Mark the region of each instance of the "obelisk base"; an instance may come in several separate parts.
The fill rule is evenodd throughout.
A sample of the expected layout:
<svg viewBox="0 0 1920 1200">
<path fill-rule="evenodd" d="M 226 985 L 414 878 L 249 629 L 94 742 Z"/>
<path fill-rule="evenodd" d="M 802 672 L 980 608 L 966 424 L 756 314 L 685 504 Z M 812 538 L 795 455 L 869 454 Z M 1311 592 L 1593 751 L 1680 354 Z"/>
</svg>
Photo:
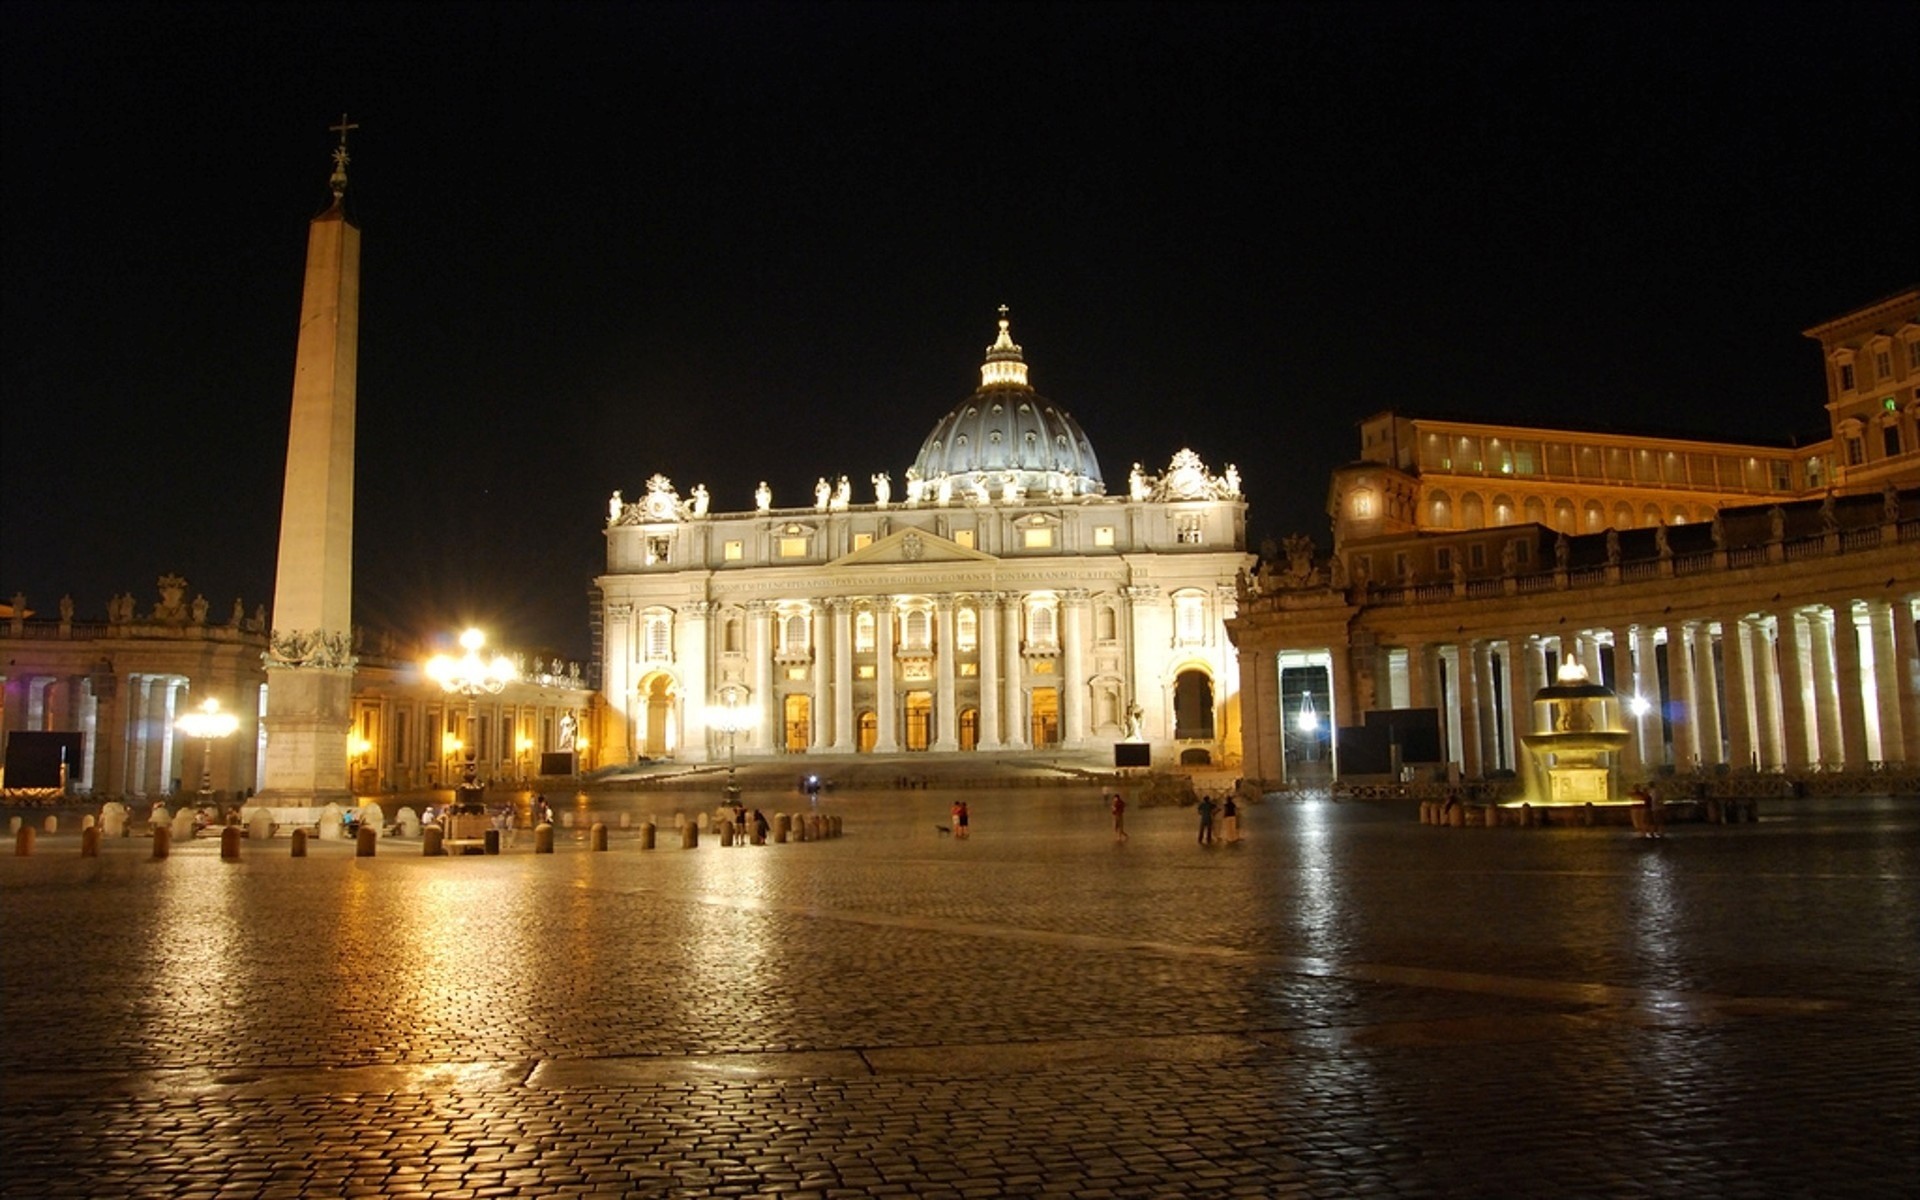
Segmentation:
<svg viewBox="0 0 1920 1200">
<path fill-rule="evenodd" d="M 352 808 L 353 794 L 348 784 L 352 683 L 352 669 L 268 666 L 267 710 L 263 722 L 268 739 L 263 785 L 255 803 L 277 807 L 312 807 L 333 803 Z"/>
</svg>

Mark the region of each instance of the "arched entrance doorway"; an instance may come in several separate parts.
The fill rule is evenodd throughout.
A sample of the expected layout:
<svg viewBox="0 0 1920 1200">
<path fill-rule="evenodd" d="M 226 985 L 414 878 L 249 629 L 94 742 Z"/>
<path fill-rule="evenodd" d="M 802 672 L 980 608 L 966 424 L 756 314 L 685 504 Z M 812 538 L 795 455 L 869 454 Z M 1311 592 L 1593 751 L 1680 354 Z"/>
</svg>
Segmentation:
<svg viewBox="0 0 1920 1200">
<path fill-rule="evenodd" d="M 964 751 L 972 751 L 978 748 L 979 732 L 979 714 L 977 709 L 967 708 L 959 713 L 958 730 L 959 748 Z"/>
<path fill-rule="evenodd" d="M 1059 740 L 1059 705 L 1057 688 L 1036 688 L 1031 692 L 1030 709 L 1030 736 L 1033 747 L 1038 748 L 1056 745 Z"/>
<path fill-rule="evenodd" d="M 672 747 L 670 731 L 673 701 L 670 679 L 663 675 L 656 675 L 644 682 L 641 700 L 641 735 L 639 739 L 639 753 L 646 758 L 654 759 L 666 757 Z"/>
<path fill-rule="evenodd" d="M 872 710 L 863 710 L 857 716 L 857 752 L 862 753 L 872 753 L 877 740 L 877 716 Z"/>
<path fill-rule="evenodd" d="M 1175 740 L 1212 740 L 1214 736 L 1214 694 L 1211 680 L 1205 671 L 1190 669 L 1181 672 L 1176 678 L 1174 692 Z"/>
</svg>

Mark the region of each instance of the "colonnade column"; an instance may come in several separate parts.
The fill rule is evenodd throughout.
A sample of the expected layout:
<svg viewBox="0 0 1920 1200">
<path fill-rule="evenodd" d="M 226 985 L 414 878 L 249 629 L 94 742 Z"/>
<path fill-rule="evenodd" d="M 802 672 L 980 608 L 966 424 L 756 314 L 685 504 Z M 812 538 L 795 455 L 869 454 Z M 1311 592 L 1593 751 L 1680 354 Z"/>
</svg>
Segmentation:
<svg viewBox="0 0 1920 1200">
<path fill-rule="evenodd" d="M 1632 701 L 1637 694 L 1633 658 L 1632 636 L 1629 627 L 1611 629 L 1613 673 L 1610 679 L 1604 678 L 1604 671 L 1595 675 L 1595 682 L 1605 682 L 1615 693 L 1621 708 L 1621 718 L 1631 735 L 1619 752 L 1619 765 L 1623 778 L 1636 779 L 1644 773 L 1641 746 L 1642 719 L 1632 711 Z"/>
<path fill-rule="evenodd" d="M 772 648 L 770 644 L 770 606 L 766 601 L 754 600 L 747 603 L 747 651 L 753 670 L 751 687 L 754 695 L 753 724 L 749 732 L 749 743 L 761 753 L 770 753 L 778 748 L 773 736 L 773 730 L 779 728 L 779 718 L 773 684 Z"/>
<path fill-rule="evenodd" d="M 1480 725 L 1479 650 L 1475 644 L 1468 643 L 1457 646 L 1456 668 L 1453 673 L 1458 711 L 1458 740 L 1461 758 L 1460 767 L 1463 777 L 1476 777 L 1482 774 L 1482 762 Z"/>
<path fill-rule="evenodd" d="M 1241 656 L 1243 767 L 1246 777 L 1258 781 L 1285 782 L 1286 776 L 1284 759 L 1285 717 L 1280 690 L 1278 658 L 1274 652 L 1250 652 Z"/>
<path fill-rule="evenodd" d="M 1754 698 L 1754 715 L 1757 727 L 1756 739 L 1760 766 L 1764 769 L 1778 768 L 1782 764 L 1784 739 L 1782 729 L 1780 683 L 1772 631 L 1765 616 L 1747 626 L 1748 661 Z"/>
<path fill-rule="evenodd" d="M 1858 628 L 1851 600 L 1841 600 L 1834 603 L 1834 649 L 1836 684 L 1840 713 L 1841 739 L 1845 768 L 1849 770 L 1865 769 L 1869 761 Z"/>
<path fill-rule="evenodd" d="M 1475 680 L 1473 729 L 1478 756 L 1476 774 L 1483 775 L 1499 766 L 1498 716 L 1494 708 L 1497 696 L 1494 684 L 1492 643 L 1483 641 L 1472 644 L 1471 676 Z"/>
<path fill-rule="evenodd" d="M 1713 653 L 1712 620 L 1698 622 L 1693 631 L 1695 725 L 1700 765 L 1709 765 L 1724 761 L 1723 728 L 1720 714 L 1719 677 Z"/>
<path fill-rule="evenodd" d="M 1917 637 L 1912 604 L 1908 598 L 1902 597 L 1894 601 L 1892 609 L 1892 631 L 1894 648 L 1895 678 L 1901 726 L 1901 756 L 1908 767 L 1920 766 L 1920 641 Z"/>
<path fill-rule="evenodd" d="M 1879 735 L 1878 760 L 1885 762 L 1904 760 L 1902 745 L 1902 717 L 1898 684 L 1898 667 L 1894 643 L 1893 622 L 1894 606 L 1885 600 L 1869 600 L 1866 606 L 1872 650 L 1874 682 Z"/>
<path fill-rule="evenodd" d="M 1520 739 L 1530 728 L 1532 694 L 1537 688 L 1530 680 L 1535 653 L 1526 635 L 1514 635 L 1508 639 L 1506 662 L 1508 683 L 1507 696 L 1510 768 L 1518 775 L 1524 771 L 1526 758 Z"/>
<path fill-rule="evenodd" d="M 1000 721 L 1000 662 L 997 655 L 999 643 L 1000 597 L 997 593 L 983 593 L 976 597 L 977 613 L 980 713 L 978 750 L 998 750 L 1002 744 Z"/>
<path fill-rule="evenodd" d="M 1746 623 L 1742 615 L 1730 615 L 1722 618 L 1722 658 L 1725 686 L 1727 740 L 1727 760 L 1734 769 L 1739 770 L 1757 766 L 1755 727 L 1751 689 L 1751 675 L 1747 661 Z"/>
<path fill-rule="evenodd" d="M 1810 742 L 1807 654 L 1801 630 L 1801 617 L 1797 611 L 1790 609 L 1776 616 L 1778 665 L 1780 676 L 1783 765 L 1790 770 L 1802 769 L 1819 760 L 1817 750 Z"/>
<path fill-rule="evenodd" d="M 958 720 L 955 683 L 955 598 L 950 595 L 941 595 L 934 598 L 936 621 L 936 661 L 935 734 L 931 749 L 938 753 L 958 750 Z"/>
<path fill-rule="evenodd" d="M 1003 610 L 1004 645 L 1002 651 L 1005 666 L 1004 691 L 1004 726 L 1005 746 L 1010 749 L 1026 749 L 1029 745 L 1022 695 L 1021 623 L 1023 606 L 1018 595 L 1009 594 L 1005 599 Z"/>
<path fill-rule="evenodd" d="M 1635 626 L 1633 637 L 1633 693 L 1645 701 L 1645 711 L 1634 718 L 1642 766 L 1664 766 L 1668 760 L 1664 731 L 1665 706 L 1661 690 L 1658 669 L 1656 631 L 1654 626 L 1644 624 Z"/>
<path fill-rule="evenodd" d="M 1843 764 L 1844 754 L 1841 733 L 1840 703 L 1835 668 L 1833 620 L 1825 608 L 1816 607 L 1806 611 L 1811 668 L 1816 735 L 1814 749 L 1815 761 L 1823 765 L 1837 766 Z"/>
<path fill-rule="evenodd" d="M 1422 643 L 1415 642 L 1406 646 L 1407 674 L 1407 707 L 1412 708 L 1430 707 L 1429 696 L 1431 673 L 1428 657 L 1430 648 Z"/>
<path fill-rule="evenodd" d="M 1674 767 L 1683 773 L 1695 770 L 1701 761 L 1697 738 L 1696 720 L 1699 709 L 1696 696 L 1695 661 L 1691 630 L 1687 623 L 1681 622 L 1667 627 L 1667 642 L 1670 692 L 1667 713 L 1673 744 Z"/>
<path fill-rule="evenodd" d="M 813 749 L 819 751 L 851 752 L 851 733 L 852 670 L 851 603 L 844 597 L 833 597 L 816 604 L 815 688 Z"/>
</svg>

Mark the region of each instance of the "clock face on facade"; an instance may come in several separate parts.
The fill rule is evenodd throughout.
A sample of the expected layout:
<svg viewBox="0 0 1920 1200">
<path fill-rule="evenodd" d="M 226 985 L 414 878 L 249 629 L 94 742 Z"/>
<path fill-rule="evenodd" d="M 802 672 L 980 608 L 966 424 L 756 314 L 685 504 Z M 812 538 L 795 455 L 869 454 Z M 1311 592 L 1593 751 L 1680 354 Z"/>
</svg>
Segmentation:
<svg viewBox="0 0 1920 1200">
<path fill-rule="evenodd" d="M 674 514 L 675 502 L 672 494 L 664 491 L 653 491 L 648 494 L 644 502 L 644 507 L 647 517 L 651 520 L 659 521 L 671 519 Z"/>
</svg>

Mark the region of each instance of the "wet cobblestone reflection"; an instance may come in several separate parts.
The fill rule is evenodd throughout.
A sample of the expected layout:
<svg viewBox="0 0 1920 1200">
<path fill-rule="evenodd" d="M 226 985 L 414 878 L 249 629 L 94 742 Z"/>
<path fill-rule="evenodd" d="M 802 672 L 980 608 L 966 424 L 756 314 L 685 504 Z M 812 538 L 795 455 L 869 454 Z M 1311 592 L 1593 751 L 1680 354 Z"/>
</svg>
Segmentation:
<svg viewBox="0 0 1920 1200">
<path fill-rule="evenodd" d="M 598 855 L 563 831 L 559 854 L 423 859 L 416 843 L 388 841 L 371 860 L 328 844 L 295 861 L 283 841 L 223 864 L 214 843 L 193 842 L 155 863 L 136 838 L 81 860 L 75 835 L 0 867 L 7 961 L 0 988 L 6 1196 L 558 1196 L 1897 1195 L 1920 1169 L 1920 807 L 1911 801 L 1773 808 L 1759 826 L 1685 830 L 1651 843 L 1614 831 L 1436 831 L 1399 809 L 1319 803 L 1253 806 L 1241 846 L 1194 847 L 1188 812 L 1135 808 L 1129 844 L 1113 845 L 1097 794 L 970 792 L 975 836 L 962 844 L 935 834 L 950 794 L 834 796 L 847 836 L 803 845 L 642 851 L 631 830 Z M 673 805 L 648 796 L 634 820 Z"/>
</svg>

